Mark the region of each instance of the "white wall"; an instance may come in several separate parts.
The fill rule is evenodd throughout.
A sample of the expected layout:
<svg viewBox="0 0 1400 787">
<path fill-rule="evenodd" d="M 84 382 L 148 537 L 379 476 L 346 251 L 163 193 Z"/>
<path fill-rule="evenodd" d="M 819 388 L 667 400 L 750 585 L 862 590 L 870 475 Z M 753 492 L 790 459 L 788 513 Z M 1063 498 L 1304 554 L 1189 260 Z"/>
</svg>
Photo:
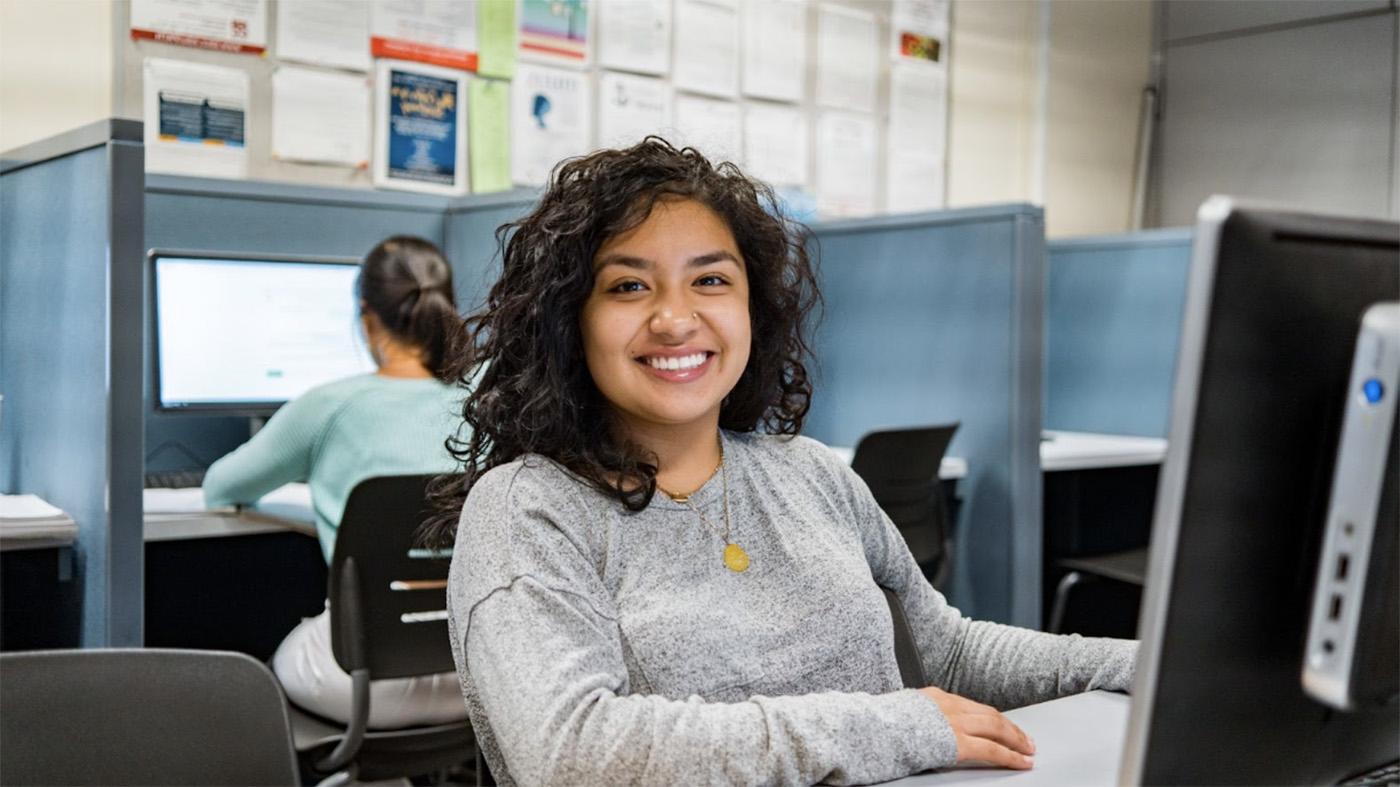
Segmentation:
<svg viewBox="0 0 1400 787">
<path fill-rule="evenodd" d="M 1099 0 L 1057 0 L 1052 5 L 1047 114 L 1046 188 L 1047 234 L 1052 237 L 1120 232 L 1129 230 L 1142 95 L 1150 77 L 1153 11 L 1148 1 L 1106 2 Z"/>
<path fill-rule="evenodd" d="M 948 205 L 954 207 L 1032 199 L 1032 176 L 1036 86 L 1036 45 L 1039 27 L 1037 3 L 1033 0 L 964 0 L 953 5 L 950 38 L 950 104 Z"/>
<path fill-rule="evenodd" d="M 1043 60 L 1042 4 L 1036 0 L 963 0 L 954 4 L 951 36 L 951 77 L 948 204 L 955 207 L 1009 201 L 1044 202 L 1049 237 L 1126 231 L 1129 227 L 1141 94 L 1148 81 L 1152 41 L 1152 8 L 1149 0 L 1055 0 L 1049 3 L 1049 56 Z"/>
<path fill-rule="evenodd" d="M 114 9 L 110 0 L 0 0 L 0 151 L 8 150 L 112 115 L 115 75 L 113 51 Z"/>
</svg>

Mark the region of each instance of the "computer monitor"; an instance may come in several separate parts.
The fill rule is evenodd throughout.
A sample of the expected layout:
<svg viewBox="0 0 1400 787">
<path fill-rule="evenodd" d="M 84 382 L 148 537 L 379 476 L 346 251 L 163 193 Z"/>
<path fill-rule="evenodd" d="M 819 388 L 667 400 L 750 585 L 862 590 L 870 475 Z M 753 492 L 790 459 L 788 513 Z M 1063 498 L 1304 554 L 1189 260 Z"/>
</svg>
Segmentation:
<svg viewBox="0 0 1400 787">
<path fill-rule="evenodd" d="M 152 289 L 154 400 L 158 410 L 172 412 L 264 416 L 316 385 L 375 369 L 361 338 L 355 289 L 359 261 L 349 259 L 169 251 L 156 250 L 149 253 Z"/>
<path fill-rule="evenodd" d="M 1400 299 L 1400 226 L 1392 222 L 1326 217 L 1245 206 L 1217 196 L 1204 204 L 1199 214 L 1173 398 L 1168 452 L 1159 487 L 1139 633 L 1142 640 L 1120 782 L 1136 784 L 1328 784 L 1400 757 L 1400 710 L 1393 705 L 1342 712 L 1307 696 L 1301 683 L 1305 642 L 1353 353 L 1363 316 L 1373 304 Z"/>
</svg>

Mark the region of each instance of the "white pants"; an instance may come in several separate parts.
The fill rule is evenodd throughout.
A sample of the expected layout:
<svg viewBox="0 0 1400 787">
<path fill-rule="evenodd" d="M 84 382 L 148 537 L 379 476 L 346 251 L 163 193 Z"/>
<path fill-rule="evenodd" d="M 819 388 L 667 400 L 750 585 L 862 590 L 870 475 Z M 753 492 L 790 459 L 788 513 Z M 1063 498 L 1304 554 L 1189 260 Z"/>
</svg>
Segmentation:
<svg viewBox="0 0 1400 787">
<path fill-rule="evenodd" d="M 352 679 L 335 660 L 331 645 L 329 609 L 314 617 L 305 619 L 285 637 L 272 659 L 272 667 L 290 700 L 297 705 L 318 715 L 348 724 L 351 716 L 352 696 Z M 370 709 L 368 727 L 372 729 L 392 729 L 418 725 L 440 724 L 467 718 L 467 713 L 456 674 L 449 672 L 432 675 L 371 681 L 370 687 Z"/>
</svg>

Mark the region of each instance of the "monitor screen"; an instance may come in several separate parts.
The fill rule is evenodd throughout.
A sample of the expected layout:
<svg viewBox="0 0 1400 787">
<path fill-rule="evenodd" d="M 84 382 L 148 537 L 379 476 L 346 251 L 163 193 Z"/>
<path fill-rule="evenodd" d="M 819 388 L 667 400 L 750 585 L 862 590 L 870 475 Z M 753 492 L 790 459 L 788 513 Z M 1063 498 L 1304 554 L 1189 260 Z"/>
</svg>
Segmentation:
<svg viewBox="0 0 1400 787">
<path fill-rule="evenodd" d="M 1140 628 L 1142 641 L 1120 782 L 1136 784 L 1328 784 L 1400 757 L 1400 710 L 1392 706 L 1341 712 L 1305 694 L 1301 680 L 1306 636 L 1353 356 L 1363 316 L 1373 304 L 1400 298 L 1400 227 L 1392 222 L 1344 219 L 1243 207 L 1225 198 L 1213 198 L 1200 208 L 1173 397 L 1168 453 L 1161 475 Z"/>
<path fill-rule="evenodd" d="M 354 288 L 359 266 L 352 260 L 285 258 L 152 252 L 152 270 L 156 407 L 171 411 L 244 413 L 263 416 L 315 386 L 375 369 L 361 337 Z"/>
</svg>

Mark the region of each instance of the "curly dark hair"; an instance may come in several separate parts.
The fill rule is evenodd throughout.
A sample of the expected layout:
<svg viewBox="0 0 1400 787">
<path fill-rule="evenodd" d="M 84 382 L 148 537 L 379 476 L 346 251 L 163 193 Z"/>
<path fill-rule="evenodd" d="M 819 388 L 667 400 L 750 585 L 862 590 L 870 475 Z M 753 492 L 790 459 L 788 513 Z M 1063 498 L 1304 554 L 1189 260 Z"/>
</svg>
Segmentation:
<svg viewBox="0 0 1400 787">
<path fill-rule="evenodd" d="M 441 548 L 452 542 L 463 502 L 475 481 L 490 469 L 531 453 L 553 460 L 634 511 L 646 508 L 655 492 L 657 464 L 654 454 L 611 433 L 606 401 L 593 382 L 585 362 L 579 314 L 594 285 L 593 259 L 604 242 L 642 223 L 659 200 L 689 199 L 707 206 L 726 222 L 744 259 L 749 287 L 752 345 L 748 365 L 720 408 L 720 427 L 733 431 L 797 435 L 809 408 L 812 389 L 805 363 L 810 353 L 807 334 L 821 300 L 808 244 L 812 240 L 805 226 L 787 217 L 770 187 L 745 175 L 732 162 L 713 165 L 693 147 L 678 149 L 659 137 L 650 137 L 627 149 L 600 151 L 559 164 L 533 212 L 496 230 L 503 268 L 482 309 L 467 318 L 467 338 L 453 366 L 457 381 L 469 391 L 462 408 L 463 423 L 446 448 L 462 463 L 463 473 L 440 477 L 430 491 L 438 514 L 424 526 L 420 539 Z"/>
</svg>

